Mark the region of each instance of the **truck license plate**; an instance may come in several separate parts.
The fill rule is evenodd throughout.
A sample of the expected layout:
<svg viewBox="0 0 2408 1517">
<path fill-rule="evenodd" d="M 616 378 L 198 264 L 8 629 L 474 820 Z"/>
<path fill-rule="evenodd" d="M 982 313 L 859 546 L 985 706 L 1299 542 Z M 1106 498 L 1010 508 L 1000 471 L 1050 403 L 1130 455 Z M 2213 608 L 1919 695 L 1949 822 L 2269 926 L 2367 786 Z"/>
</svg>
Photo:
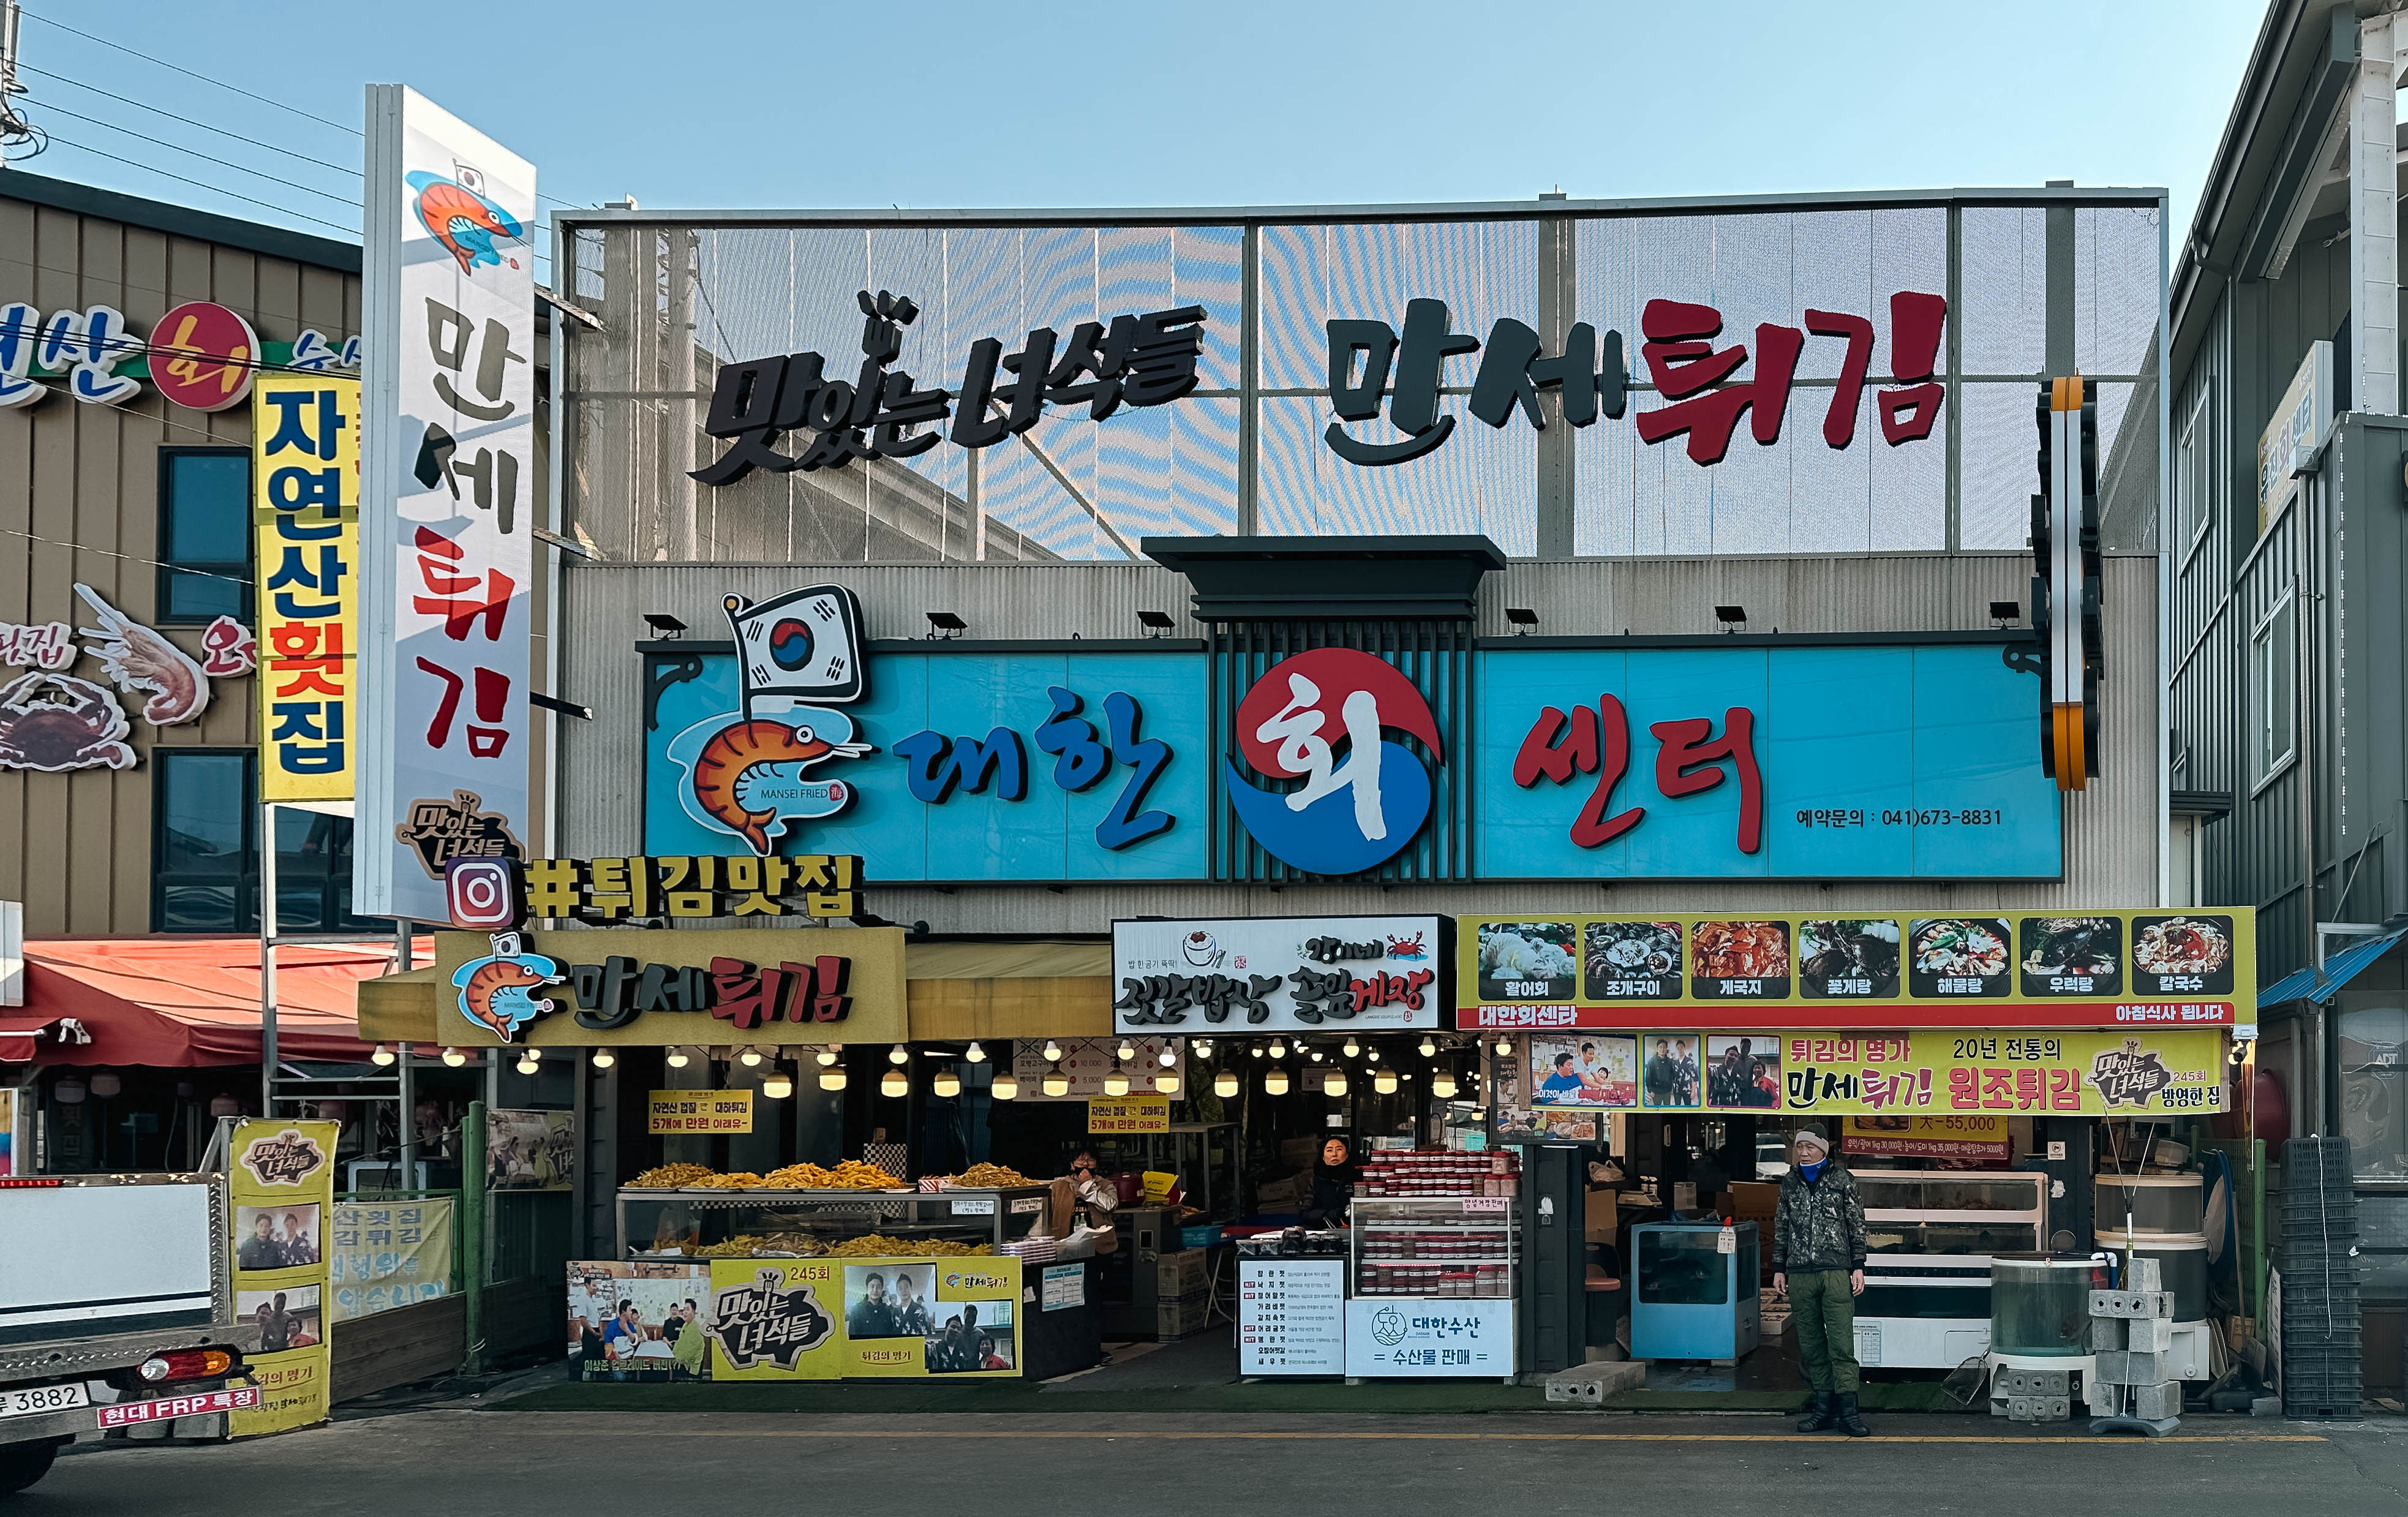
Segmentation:
<svg viewBox="0 0 2408 1517">
<path fill-rule="evenodd" d="M 0 1418 L 13 1417 L 52 1412 L 84 1407 L 90 1403 L 86 1389 L 80 1382 L 0 1392 Z"/>
</svg>

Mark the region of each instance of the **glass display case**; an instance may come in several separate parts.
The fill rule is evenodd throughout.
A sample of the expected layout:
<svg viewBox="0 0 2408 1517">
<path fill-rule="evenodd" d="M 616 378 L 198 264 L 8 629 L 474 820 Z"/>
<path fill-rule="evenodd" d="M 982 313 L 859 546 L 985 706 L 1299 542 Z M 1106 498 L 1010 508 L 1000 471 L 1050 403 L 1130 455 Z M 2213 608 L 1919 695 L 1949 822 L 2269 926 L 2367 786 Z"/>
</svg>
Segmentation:
<svg viewBox="0 0 2408 1517">
<path fill-rule="evenodd" d="M 691 1188 L 672 1190 L 624 1188 L 617 1193 L 617 1241 L 620 1257 L 696 1256 L 819 1256 L 848 1241 L 874 1235 L 912 1245 L 887 1251 L 906 1254 L 931 1243 L 996 1251 L 1003 1244 L 1049 1230 L 1049 1185 L 995 1189 L 955 1189 L 937 1193 Z"/>
<path fill-rule="evenodd" d="M 1374 1197 L 1358 1195 L 1353 1202 L 1351 1294 L 1356 1297 L 1395 1296 L 1427 1298 L 1451 1296 L 1512 1298 L 1515 1293 L 1519 1236 L 1512 1197 L 1478 1195 Z"/>
<path fill-rule="evenodd" d="M 1852 1171 L 1866 1215 L 1868 1252 L 1874 1254 L 1991 1256 L 2003 1252 L 2039 1252 L 2046 1241 L 2047 1175 L 2035 1171 Z"/>
</svg>

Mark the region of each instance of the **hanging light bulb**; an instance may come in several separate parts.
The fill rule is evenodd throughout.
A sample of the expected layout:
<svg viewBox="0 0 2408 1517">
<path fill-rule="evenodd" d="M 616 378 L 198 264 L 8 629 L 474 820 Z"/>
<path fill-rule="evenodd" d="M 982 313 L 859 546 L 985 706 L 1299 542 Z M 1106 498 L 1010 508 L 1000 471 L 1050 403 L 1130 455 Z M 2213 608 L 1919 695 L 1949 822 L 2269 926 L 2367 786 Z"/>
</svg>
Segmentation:
<svg viewBox="0 0 2408 1517">
<path fill-rule="evenodd" d="M 1117 1060 L 1112 1069 L 1105 1078 L 1103 1083 L 1104 1094 L 1110 1096 L 1123 1096 L 1129 1093 L 1131 1082 Z"/>
<path fill-rule="evenodd" d="M 770 1073 L 764 1081 L 762 1089 L 765 1096 L 771 1099 L 783 1099 L 792 1095 L 794 1087 L 792 1078 L 781 1068 Z"/>
<path fill-rule="evenodd" d="M 1312 1063 L 1318 1064 L 1325 1061 L 1325 1055 L 1322 1050 L 1316 1049 L 1312 1051 L 1310 1056 Z"/>
<path fill-rule="evenodd" d="M 882 1095 L 898 1099 L 908 1095 L 909 1085 L 908 1078 L 900 1068 L 890 1068 L 882 1079 L 880 1087 Z"/>
<path fill-rule="evenodd" d="M 1411 1071 L 1403 1071 L 1398 1074 L 1398 1078 L 1404 1081 L 1410 1082 L 1414 1077 Z"/>
<path fill-rule="evenodd" d="M 1248 1049 L 1251 1056 L 1258 1059 L 1263 1057 L 1265 1051 L 1263 1046 L 1259 1044 L 1254 1044 Z"/>
<path fill-rule="evenodd" d="M 964 1055 L 966 1061 L 972 1064 L 985 1063 L 988 1055 L 976 1040 L 972 1040 Z"/>
<path fill-rule="evenodd" d="M 1176 1095 L 1181 1088 L 1181 1080 L 1176 1074 L 1165 1072 L 1154 1077 L 1153 1084 L 1155 1091 L 1165 1095 Z"/>
<path fill-rule="evenodd" d="M 1364 1056 L 1369 1063 L 1378 1063 L 1379 1055 L 1377 1049 L 1366 1049 Z"/>
<path fill-rule="evenodd" d="M 815 1054 L 817 1063 L 824 1067 L 835 1066 L 838 1061 L 840 1046 L 832 1045 L 820 1048 Z"/>
<path fill-rule="evenodd" d="M 1044 1095 L 1050 1097 L 1058 1097 L 1068 1095 L 1069 1084 L 1068 1077 L 1056 1071 L 1050 1071 L 1042 1078 L 1042 1090 Z"/>
<path fill-rule="evenodd" d="M 442 1062 L 448 1066 L 456 1068 L 466 1065 L 466 1057 L 463 1052 L 455 1048 L 446 1047 L 441 1053 Z"/>
<path fill-rule="evenodd" d="M 1046 1042 L 1041 1052 L 1042 1058 L 1050 1063 L 1058 1061 L 1062 1056 L 1063 1052 L 1056 1042 L 1050 1038 Z"/>
<path fill-rule="evenodd" d="M 1398 1091 L 1399 1082 L 1397 1074 L 1393 1068 L 1384 1068 L 1376 1072 L 1373 1079 L 1374 1091 L 1382 1095 L 1393 1095 Z"/>
<path fill-rule="evenodd" d="M 1125 1062 L 1133 1061 L 1137 1058 L 1137 1052 L 1131 1043 L 1125 1038 L 1121 1042 L 1115 1052 L 1116 1057 Z"/>
<path fill-rule="evenodd" d="M 819 1086 L 824 1092 L 841 1092 L 846 1088 L 848 1081 L 847 1072 L 840 1066 L 823 1068 L 818 1077 Z"/>
<path fill-rule="evenodd" d="M 960 1095 L 961 1082 L 958 1072 L 950 1066 L 939 1068 L 933 1081 L 933 1091 L 939 1097 L 951 1098 Z"/>
<path fill-rule="evenodd" d="M 615 1054 L 608 1048 L 596 1048 L 592 1056 L 593 1066 L 598 1069 L 607 1069 L 612 1067 L 616 1063 Z"/>
<path fill-rule="evenodd" d="M 389 1067 L 396 1062 L 397 1055 L 390 1045 L 380 1043 L 372 1052 L 372 1063 L 379 1067 Z"/>
<path fill-rule="evenodd" d="M 1342 1052 L 1344 1056 L 1350 1058 L 1357 1056 L 1361 1051 L 1360 1046 L 1355 1038 L 1350 1034 L 1343 1044 Z"/>
<path fill-rule="evenodd" d="M 1331 1096 L 1341 1096 L 1346 1094 L 1347 1083 L 1343 1068 L 1333 1065 L 1325 1074 L 1323 1087 L 1324 1095 Z"/>
<path fill-rule="evenodd" d="M 739 1061 L 747 1067 L 758 1067 L 762 1061 L 762 1053 L 758 1047 L 747 1047 L 740 1052 Z"/>
<path fill-rule="evenodd" d="M 1236 1096 L 1240 1091 L 1240 1081 L 1234 1070 L 1225 1068 L 1215 1078 L 1213 1089 L 1216 1095 L 1226 1098 Z"/>
<path fill-rule="evenodd" d="M 1178 1061 L 1177 1052 L 1166 1045 L 1157 1055 L 1157 1061 L 1162 1066 L 1167 1068 L 1174 1066 Z"/>
<path fill-rule="evenodd" d="M 539 1071 L 540 1066 L 540 1055 L 534 1049 L 530 1048 L 523 1051 L 514 1066 L 517 1072 L 523 1075 L 533 1075 Z"/>
<path fill-rule="evenodd" d="M 1441 1067 L 1432 1074 L 1432 1090 L 1434 1095 L 1441 1098 L 1452 1099 L 1457 1093 L 1457 1086 L 1455 1076 L 1451 1070 Z"/>
<path fill-rule="evenodd" d="M 685 1068 L 691 1061 L 684 1048 L 672 1046 L 668 1051 L 665 1061 L 667 1066 L 673 1068 Z"/>
<path fill-rule="evenodd" d="M 1513 1051 L 1513 1046 L 1510 1038 L 1500 1036 L 1495 1046 L 1495 1052 L 1501 1056 L 1511 1055 Z"/>
<path fill-rule="evenodd" d="M 1433 1056 L 1438 1051 L 1434 1039 L 1426 1034 L 1419 1046 L 1418 1051 L 1423 1057 L 1427 1058 Z"/>
<path fill-rule="evenodd" d="M 1198 1057 L 1209 1059 L 1212 1056 L 1214 1044 L 1208 1038 L 1198 1038 L 1194 1040 L 1191 1046 L 1194 1052 Z"/>
<path fill-rule="evenodd" d="M 1274 1059 L 1283 1058 L 1287 1051 L 1283 1040 L 1275 1036 L 1269 1046 L 1269 1056 Z"/>
<path fill-rule="evenodd" d="M 910 1055 L 905 1045 L 898 1042 L 891 1050 L 888 1056 L 891 1063 L 896 1066 L 906 1065 Z"/>
<path fill-rule="evenodd" d="M 1010 1069 L 999 1066 L 991 1084 L 990 1094 L 994 1099 L 1007 1101 L 1016 1099 L 1019 1095 L 1019 1082 Z"/>
<path fill-rule="evenodd" d="M 1289 1078 L 1283 1067 L 1272 1066 L 1265 1076 L 1263 1088 L 1268 1095 L 1282 1095 L 1287 1093 L 1290 1087 Z"/>
</svg>

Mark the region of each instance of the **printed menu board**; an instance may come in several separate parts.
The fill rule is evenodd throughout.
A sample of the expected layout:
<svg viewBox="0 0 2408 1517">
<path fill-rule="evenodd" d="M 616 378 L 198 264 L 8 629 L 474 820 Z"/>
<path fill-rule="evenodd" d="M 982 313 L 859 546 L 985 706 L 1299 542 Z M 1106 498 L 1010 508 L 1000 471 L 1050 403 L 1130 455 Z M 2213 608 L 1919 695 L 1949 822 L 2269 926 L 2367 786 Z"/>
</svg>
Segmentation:
<svg viewBox="0 0 2408 1517">
<path fill-rule="evenodd" d="M 1239 1329 L 1241 1375 L 1338 1375 L 1348 1373 L 1345 1362 L 1345 1260 L 1240 1259 Z"/>
<path fill-rule="evenodd" d="M 1564 915 L 1543 918 L 1460 918 L 1456 1025 L 1483 1029 L 1723 1029 L 1947 1027 L 2252 1027 L 2256 1023 L 2254 917 L 2248 909 L 1934 913 L 1928 909 L 1842 915 Z"/>
</svg>

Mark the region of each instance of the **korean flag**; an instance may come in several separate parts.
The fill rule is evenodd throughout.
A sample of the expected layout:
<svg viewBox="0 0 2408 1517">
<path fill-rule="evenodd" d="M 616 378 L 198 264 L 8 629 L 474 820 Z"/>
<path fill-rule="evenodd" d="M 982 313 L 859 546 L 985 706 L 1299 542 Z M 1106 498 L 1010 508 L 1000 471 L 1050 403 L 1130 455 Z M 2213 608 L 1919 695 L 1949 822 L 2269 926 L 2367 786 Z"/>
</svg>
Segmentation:
<svg viewBox="0 0 2408 1517">
<path fill-rule="evenodd" d="M 755 697 L 775 694 L 824 703 L 847 703 L 862 698 L 867 688 L 860 608 L 854 595 L 842 586 L 822 585 L 801 589 L 754 605 L 731 593 L 724 603 L 735 633 L 747 710 Z"/>
</svg>

